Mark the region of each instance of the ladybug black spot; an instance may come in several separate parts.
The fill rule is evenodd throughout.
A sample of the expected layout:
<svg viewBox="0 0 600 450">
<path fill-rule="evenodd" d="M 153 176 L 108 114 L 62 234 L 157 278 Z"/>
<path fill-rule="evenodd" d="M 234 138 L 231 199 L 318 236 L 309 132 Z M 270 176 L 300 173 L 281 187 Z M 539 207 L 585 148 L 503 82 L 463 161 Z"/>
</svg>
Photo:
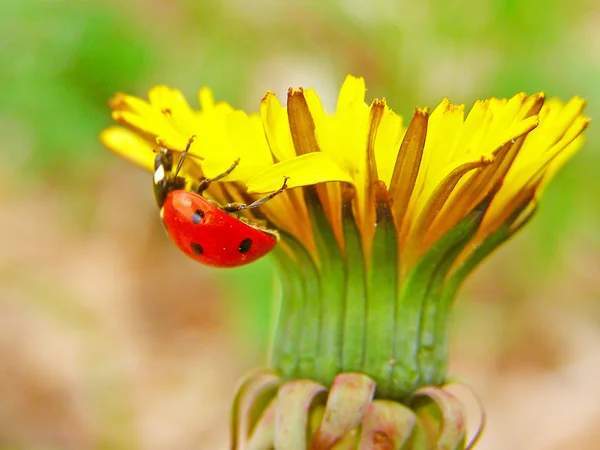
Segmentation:
<svg viewBox="0 0 600 450">
<path fill-rule="evenodd" d="M 238 249 L 240 253 L 244 254 L 248 252 L 251 249 L 252 245 L 252 240 L 249 238 L 245 239 L 240 243 L 240 244 Z"/>
<path fill-rule="evenodd" d="M 204 217 L 204 213 L 203 211 L 198 209 L 198 210 L 195 211 L 191 219 L 194 224 L 199 224 L 202 220 Z"/>
<path fill-rule="evenodd" d="M 203 254 L 203 250 L 202 246 L 194 242 L 192 242 L 190 246 L 192 250 L 196 255 L 200 256 Z"/>
</svg>

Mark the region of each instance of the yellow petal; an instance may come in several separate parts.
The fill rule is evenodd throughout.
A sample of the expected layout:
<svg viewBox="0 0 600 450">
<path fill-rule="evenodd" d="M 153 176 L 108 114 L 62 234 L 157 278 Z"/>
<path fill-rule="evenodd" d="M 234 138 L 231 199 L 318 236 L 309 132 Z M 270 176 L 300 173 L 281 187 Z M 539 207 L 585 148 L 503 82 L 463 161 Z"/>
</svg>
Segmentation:
<svg viewBox="0 0 600 450">
<path fill-rule="evenodd" d="M 196 115 L 181 92 L 181 91 L 163 86 L 158 86 L 150 90 L 149 95 L 150 104 L 156 109 L 162 112 L 165 118 L 170 124 L 175 129 L 180 133 L 189 137 L 197 133 L 197 124 Z"/>
<path fill-rule="evenodd" d="M 403 125 L 402 117 L 396 114 L 386 106 L 378 128 L 374 148 L 375 157 L 377 164 L 379 178 L 389 187 L 391 181 L 397 154 L 406 131 Z"/>
<path fill-rule="evenodd" d="M 211 89 L 204 87 L 199 90 L 198 97 L 200 107 L 203 112 L 210 112 L 214 108 L 215 104 L 214 96 Z"/>
<path fill-rule="evenodd" d="M 150 172 L 154 171 L 154 160 L 156 155 L 152 150 L 157 147 L 134 132 L 121 127 L 113 126 L 102 131 L 100 135 L 100 139 L 105 146 L 131 162 Z"/>
<path fill-rule="evenodd" d="M 336 113 L 345 108 L 357 103 L 364 103 L 366 90 L 364 78 L 348 75 L 345 80 L 340 90 L 336 109 Z"/>
<path fill-rule="evenodd" d="M 261 103 L 261 115 L 264 131 L 270 148 L 274 156 L 277 161 L 284 161 L 292 158 L 296 156 L 289 125 L 287 109 L 282 106 L 275 94 L 268 92 L 263 99 Z"/>
<path fill-rule="evenodd" d="M 336 164 L 327 153 L 315 152 L 303 155 L 274 165 L 257 174 L 247 182 L 247 188 L 250 193 L 265 193 L 274 191 L 280 188 L 284 177 L 289 177 L 288 188 L 292 188 L 311 185 L 323 182 L 338 181 L 353 183 L 353 179 Z"/>
</svg>

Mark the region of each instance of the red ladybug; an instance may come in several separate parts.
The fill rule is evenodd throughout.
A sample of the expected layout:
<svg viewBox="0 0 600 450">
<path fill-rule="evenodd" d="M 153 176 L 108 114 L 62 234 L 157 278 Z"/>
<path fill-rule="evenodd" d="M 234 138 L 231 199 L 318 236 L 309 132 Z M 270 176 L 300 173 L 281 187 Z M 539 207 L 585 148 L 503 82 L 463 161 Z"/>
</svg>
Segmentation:
<svg viewBox="0 0 600 450">
<path fill-rule="evenodd" d="M 287 188 L 287 176 L 280 189 L 250 204 L 242 204 L 232 203 L 220 208 L 209 201 L 200 194 L 209 187 L 211 182 L 224 177 L 232 172 L 240 161 L 238 160 L 225 172 L 211 179 L 206 178 L 201 181 L 197 192 L 185 191 L 186 179 L 178 175 L 179 171 L 193 141 L 192 137 L 179 161 L 176 169 L 173 173 L 173 153 L 165 148 L 160 148 L 155 159 L 154 186 L 155 197 L 159 207 L 162 220 L 170 237 L 181 250 L 196 261 L 215 267 L 235 267 L 250 263 L 264 256 L 274 248 L 278 240 L 277 232 L 249 224 L 229 214 L 261 205 L 282 192 Z"/>
</svg>

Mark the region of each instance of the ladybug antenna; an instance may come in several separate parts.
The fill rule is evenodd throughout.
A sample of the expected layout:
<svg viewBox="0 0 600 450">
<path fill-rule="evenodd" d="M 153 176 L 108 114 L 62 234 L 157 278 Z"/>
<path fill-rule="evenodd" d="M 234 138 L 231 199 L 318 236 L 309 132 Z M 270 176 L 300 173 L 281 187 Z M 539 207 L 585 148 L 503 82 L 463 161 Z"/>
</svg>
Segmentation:
<svg viewBox="0 0 600 450">
<path fill-rule="evenodd" d="M 195 138 L 195 135 L 192 135 L 189 139 L 185 149 L 182 153 L 179 160 L 175 173 L 175 177 L 177 177 L 180 170 L 186 157 L 187 157 L 188 153 Z"/>
</svg>

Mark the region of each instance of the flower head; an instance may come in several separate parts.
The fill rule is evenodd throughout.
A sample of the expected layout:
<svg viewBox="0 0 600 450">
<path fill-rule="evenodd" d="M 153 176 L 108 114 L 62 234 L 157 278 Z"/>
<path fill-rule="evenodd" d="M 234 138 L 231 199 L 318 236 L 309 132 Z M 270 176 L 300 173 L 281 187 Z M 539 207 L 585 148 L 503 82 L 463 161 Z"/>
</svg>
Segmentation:
<svg viewBox="0 0 600 450">
<path fill-rule="evenodd" d="M 382 99 L 366 104 L 364 79 L 349 76 L 343 84 L 334 113 L 326 113 L 313 89 L 289 89 L 287 106 L 283 106 L 274 94 L 267 93 L 261 103 L 260 114 L 247 114 L 224 103 L 216 104 L 210 91 L 204 87 L 199 94 L 201 110 L 193 110 L 179 91 L 160 85 L 149 92 L 149 102 L 120 93 L 111 100 L 113 118 L 128 128 L 112 127 L 102 132 L 102 140 L 108 147 L 150 171 L 155 157 L 152 151 L 158 145 L 182 152 L 192 134 L 196 137 L 191 153 L 203 158 L 186 163 L 186 173 L 211 177 L 223 172 L 239 157 L 239 166 L 211 194 L 219 199 L 246 197 L 248 193 L 265 193 L 278 189 L 284 176 L 289 176 L 288 189 L 338 181 L 319 186 L 319 196 L 338 242 L 343 246 L 341 206 L 350 197 L 354 216 L 367 251 L 376 225 L 375 212 L 378 202 L 388 202 L 398 236 L 399 258 L 406 274 L 432 244 L 450 230 L 488 196 L 490 201 L 478 230 L 457 263 L 468 257 L 468 250 L 482 242 L 508 220 L 518 225 L 530 213 L 544 187 L 556 172 L 581 147 L 581 133 L 590 120 L 581 114 L 586 102 L 577 97 L 564 104 L 555 99 L 547 101 L 544 94 L 529 96 L 520 93 L 509 100 L 492 99 L 477 102 L 465 116 L 465 105 L 454 105 L 445 99 L 431 113 L 426 109 L 416 109 L 408 128 Z M 314 239 L 302 194 L 296 191 L 261 209 L 275 227 L 296 237 L 311 249 Z"/>
<path fill-rule="evenodd" d="M 244 211 L 248 219 L 264 221 L 282 237 L 275 250 L 282 286 L 282 299 L 271 364 L 281 382 L 307 378 L 319 384 L 319 391 L 333 385 L 341 373 L 362 373 L 372 381 L 374 397 L 410 404 L 415 395 L 426 395 L 443 404 L 447 395 L 427 388 L 443 386 L 446 381 L 447 353 L 447 321 L 453 300 L 462 281 L 485 256 L 515 233 L 533 215 L 541 192 L 560 167 L 580 148 L 589 119 L 582 114 L 585 102 L 577 96 L 566 103 L 537 94 L 479 101 L 465 114 L 465 107 L 443 100 L 433 111 L 417 108 L 407 127 L 382 99 L 366 104 L 364 79 L 348 76 L 342 86 L 334 113 L 326 112 L 313 89 L 289 89 L 286 107 L 270 92 L 261 101 L 260 114 L 247 114 L 223 103 L 216 103 L 208 89 L 199 91 L 201 110 L 192 110 L 179 91 L 160 86 L 151 89 L 148 102 L 121 93 L 112 100 L 113 118 L 126 127 L 110 127 L 100 136 L 107 147 L 145 168 L 152 170 L 156 145 L 173 151 L 178 159 L 192 136 L 196 137 L 181 172 L 187 183 L 184 189 L 194 190 L 202 180 L 222 174 L 238 159 L 240 164 L 225 177 L 210 185 L 205 194 L 221 204 L 252 201 L 256 195 L 277 191 L 287 178 L 287 190 L 256 209 Z M 366 416 L 355 419 L 355 427 L 365 426 Z M 451 445 L 458 449 L 463 436 Z"/>
</svg>

